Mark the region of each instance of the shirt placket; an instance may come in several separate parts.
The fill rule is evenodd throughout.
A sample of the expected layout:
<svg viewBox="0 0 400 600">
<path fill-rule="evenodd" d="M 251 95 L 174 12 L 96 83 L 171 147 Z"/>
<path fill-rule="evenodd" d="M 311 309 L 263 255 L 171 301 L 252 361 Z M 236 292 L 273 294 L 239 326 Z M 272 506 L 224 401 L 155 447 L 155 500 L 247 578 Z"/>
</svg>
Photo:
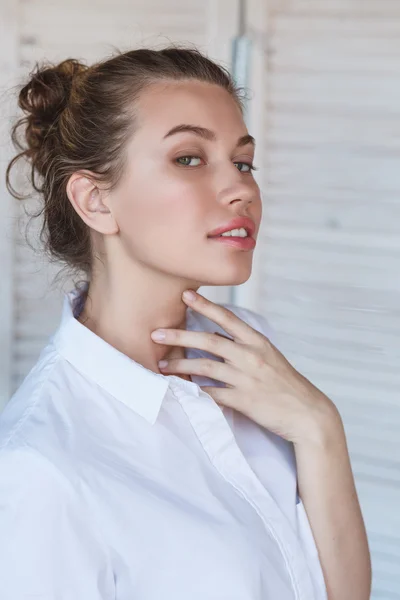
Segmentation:
<svg viewBox="0 0 400 600">
<path fill-rule="evenodd" d="M 254 473 L 240 449 L 235 439 L 233 432 L 219 407 L 210 396 L 201 390 L 195 383 L 183 381 L 178 383 L 171 378 L 171 390 L 187 416 L 196 435 L 213 466 L 219 473 L 235 490 L 241 497 L 247 501 L 258 514 L 267 530 L 278 546 L 283 558 L 292 583 L 295 600 L 316 600 L 308 565 L 296 533 L 283 513 L 269 492 Z"/>
</svg>

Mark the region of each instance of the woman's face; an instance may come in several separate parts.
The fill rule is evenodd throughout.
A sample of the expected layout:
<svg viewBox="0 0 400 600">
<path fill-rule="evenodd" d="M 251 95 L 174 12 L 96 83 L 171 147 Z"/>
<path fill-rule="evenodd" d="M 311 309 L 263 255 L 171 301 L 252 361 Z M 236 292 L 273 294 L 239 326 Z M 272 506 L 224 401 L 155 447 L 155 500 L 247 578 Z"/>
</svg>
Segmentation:
<svg viewBox="0 0 400 600">
<path fill-rule="evenodd" d="M 127 169 L 115 193 L 113 212 L 119 226 L 119 237 L 124 252 L 130 259 L 158 272 L 176 277 L 191 285 L 229 285 L 242 283 L 250 277 L 253 250 L 246 250 L 206 237 L 211 231 L 240 215 L 254 220 L 255 230 L 253 237 L 257 238 L 262 212 L 260 193 L 250 167 L 253 162 L 254 148 L 250 140 L 242 139 L 248 133 L 239 108 L 228 92 L 216 85 L 194 81 L 156 83 L 143 92 L 136 108 L 137 129 L 127 148 Z M 198 129 L 178 131 L 174 128 L 188 125 Z"/>
</svg>

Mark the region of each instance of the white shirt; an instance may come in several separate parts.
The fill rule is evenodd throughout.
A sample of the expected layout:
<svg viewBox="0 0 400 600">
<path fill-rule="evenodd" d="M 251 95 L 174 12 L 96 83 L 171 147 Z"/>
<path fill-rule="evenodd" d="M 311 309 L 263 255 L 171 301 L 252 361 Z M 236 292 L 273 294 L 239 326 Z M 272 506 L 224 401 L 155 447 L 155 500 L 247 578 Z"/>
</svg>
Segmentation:
<svg viewBox="0 0 400 600">
<path fill-rule="evenodd" d="M 296 502 L 296 473 L 293 446 L 232 409 L 222 408 L 198 386 L 224 384 L 194 375 L 192 383 L 177 376 L 157 374 L 128 358 L 76 320 L 78 292 L 66 295 L 60 327 L 43 350 L 38 361 L 0 415 L 0 600 L 326 600 L 324 581 L 313 536 L 301 501 Z M 187 307 L 187 330 L 224 332 L 218 325 Z M 269 336 L 265 319 L 251 310 L 224 304 L 251 326 Z M 205 356 L 223 360 L 196 349 L 187 349 L 186 357 Z"/>
</svg>

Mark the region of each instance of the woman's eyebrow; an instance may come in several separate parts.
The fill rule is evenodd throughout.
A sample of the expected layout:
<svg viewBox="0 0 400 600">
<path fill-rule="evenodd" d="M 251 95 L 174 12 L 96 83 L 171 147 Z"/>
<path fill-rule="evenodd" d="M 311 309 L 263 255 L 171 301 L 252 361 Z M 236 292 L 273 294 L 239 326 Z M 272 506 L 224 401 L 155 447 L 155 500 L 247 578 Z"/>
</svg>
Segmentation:
<svg viewBox="0 0 400 600">
<path fill-rule="evenodd" d="M 187 132 L 193 133 L 209 141 L 215 141 L 217 137 L 215 132 L 203 127 L 194 125 L 186 124 L 181 124 L 174 127 L 165 134 L 164 139 L 178 133 Z M 248 144 L 255 146 L 255 141 L 254 137 L 249 134 L 247 134 L 238 138 L 237 146 L 244 146 Z"/>
</svg>

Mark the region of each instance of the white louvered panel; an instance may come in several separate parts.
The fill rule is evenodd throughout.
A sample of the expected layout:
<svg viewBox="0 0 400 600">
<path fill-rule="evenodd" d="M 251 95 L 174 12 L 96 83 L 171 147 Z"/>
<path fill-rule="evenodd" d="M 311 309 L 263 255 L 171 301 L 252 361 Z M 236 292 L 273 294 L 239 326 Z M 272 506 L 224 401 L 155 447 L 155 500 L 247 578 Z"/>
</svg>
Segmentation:
<svg viewBox="0 0 400 600">
<path fill-rule="evenodd" d="M 265 151 L 267 160 L 263 230 L 261 234 L 263 277 L 260 306 L 277 332 L 277 340 L 296 367 L 333 398 L 343 416 L 355 475 L 370 538 L 374 571 L 373 599 L 400 600 L 400 184 L 399 156 L 400 146 L 400 2 L 385 0 L 270 0 Z"/>
<path fill-rule="evenodd" d="M 202 49 L 206 49 L 210 27 L 208 20 L 211 13 L 209 4 L 190 0 L 174 0 L 167 3 L 161 0 L 134 1 L 130 0 L 102 1 L 74 0 L 67 3 L 44 0 L 28 0 L 20 4 L 19 22 L 20 40 L 19 50 L 21 81 L 38 60 L 45 58 L 55 62 L 70 57 L 82 59 L 90 63 L 108 56 L 117 48 L 123 50 L 145 45 L 160 47 L 172 42 L 195 44 Z M 59 319 L 62 297 L 59 283 L 52 284 L 54 276 L 59 270 L 59 266 L 49 266 L 41 253 L 35 254 L 26 246 L 24 238 L 25 217 L 16 231 L 14 277 L 14 331 L 12 385 L 14 390 L 35 361 L 39 352 L 54 329 Z M 29 239 L 39 249 L 38 237 L 39 223 L 31 223 Z"/>
<path fill-rule="evenodd" d="M 398 0 L 298 0 L 268 0 L 268 5 L 272 16 L 277 12 L 282 17 L 282 13 L 299 16 L 308 15 L 327 15 L 332 18 L 337 17 L 342 19 L 351 16 L 367 18 L 370 17 L 378 18 L 384 16 L 385 18 L 398 17 Z"/>
<path fill-rule="evenodd" d="M 11 347 L 13 339 L 13 302 L 12 289 L 14 204 L 6 189 L 4 174 L 8 163 L 13 154 L 13 148 L 8 135 L 10 119 L 14 113 L 12 96 L 6 91 L 15 84 L 18 61 L 17 33 L 18 29 L 18 14 L 17 7 L 14 3 L 0 3 L 0 171 L 2 175 L 0 182 L 0 271 L 1 275 L 0 294 L 0 310 L 1 314 L 0 325 L 0 411 L 11 393 L 10 373 L 11 369 Z"/>
<path fill-rule="evenodd" d="M 204 46 L 206 40 L 207 16 L 207 3 L 173 1 L 166 3 L 161 0 L 150 0 L 146 2 L 127 2 L 119 0 L 113 3 L 106 0 L 100 3 L 94 1 L 60 3 L 43 0 L 34 0 L 27 3 L 21 17 L 21 51 L 24 62 L 43 57 L 43 49 L 55 59 L 63 59 L 67 55 L 83 57 L 90 62 L 102 58 L 111 52 L 114 46 L 124 50 L 141 44 L 164 45 L 170 41 L 177 41 L 193 43 Z"/>
</svg>

